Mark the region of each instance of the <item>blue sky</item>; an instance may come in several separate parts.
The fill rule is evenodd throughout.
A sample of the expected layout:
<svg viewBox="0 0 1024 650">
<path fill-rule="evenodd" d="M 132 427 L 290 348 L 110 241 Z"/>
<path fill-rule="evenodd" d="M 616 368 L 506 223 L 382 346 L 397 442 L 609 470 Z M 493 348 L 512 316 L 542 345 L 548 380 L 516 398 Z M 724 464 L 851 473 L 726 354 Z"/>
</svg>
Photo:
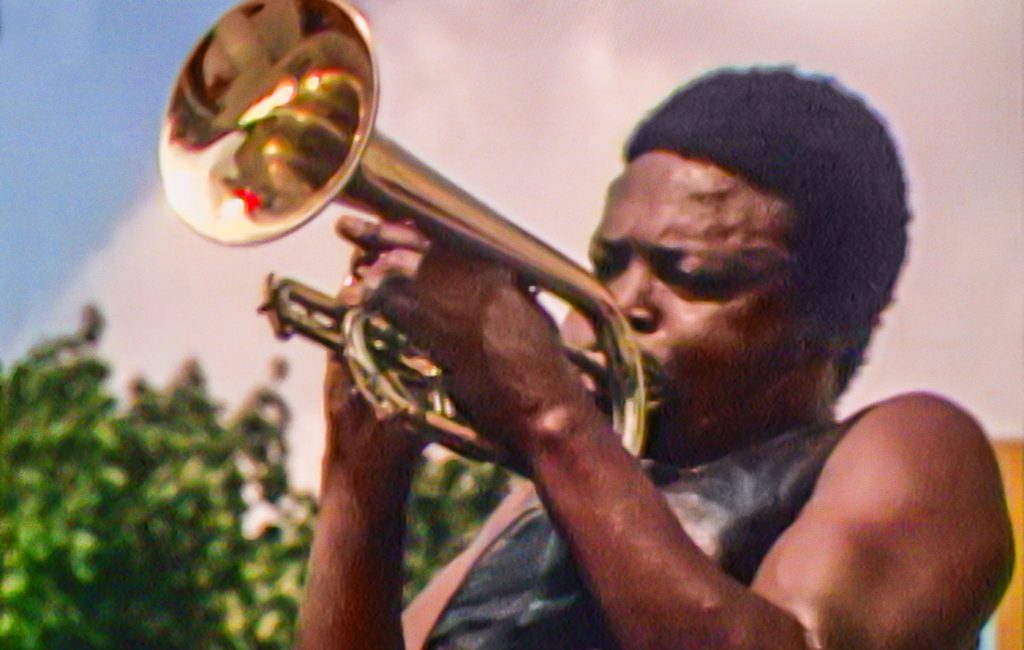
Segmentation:
<svg viewBox="0 0 1024 650">
<path fill-rule="evenodd" d="M 51 298 L 71 278 L 81 263 L 108 241 L 118 221 L 155 175 L 155 136 L 168 90 L 184 53 L 224 8 L 221 2 L 153 2 L 133 0 L 6 0 L 2 5 L 3 31 L 0 40 L 0 139 L 0 295 L 4 295 L 4 307 L 0 312 L 0 341 L 6 342 L 31 319 L 42 319 Z M 16 353 L 0 342 L 0 358 Z"/>
</svg>

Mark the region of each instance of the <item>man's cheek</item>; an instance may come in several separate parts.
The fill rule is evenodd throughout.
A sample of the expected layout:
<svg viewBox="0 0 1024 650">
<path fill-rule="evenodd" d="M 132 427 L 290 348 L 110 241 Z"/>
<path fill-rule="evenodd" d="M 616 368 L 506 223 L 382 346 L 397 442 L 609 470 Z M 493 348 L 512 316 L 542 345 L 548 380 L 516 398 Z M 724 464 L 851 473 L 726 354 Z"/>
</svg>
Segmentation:
<svg viewBox="0 0 1024 650">
<path fill-rule="evenodd" d="M 743 333 L 742 322 L 738 322 L 738 317 L 742 315 L 732 308 L 711 303 L 693 306 L 677 315 L 666 327 L 667 332 L 666 341 L 671 343 L 671 347 L 700 350 L 717 350 L 734 346 L 742 340 Z"/>
</svg>

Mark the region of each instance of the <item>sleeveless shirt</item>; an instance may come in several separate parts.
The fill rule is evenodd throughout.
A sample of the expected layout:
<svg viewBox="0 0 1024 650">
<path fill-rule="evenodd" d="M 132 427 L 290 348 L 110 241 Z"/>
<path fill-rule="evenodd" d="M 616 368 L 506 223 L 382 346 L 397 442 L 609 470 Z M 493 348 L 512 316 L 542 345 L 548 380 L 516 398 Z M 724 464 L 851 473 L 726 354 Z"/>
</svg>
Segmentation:
<svg viewBox="0 0 1024 650">
<path fill-rule="evenodd" d="M 574 563 L 539 501 L 535 501 L 490 544 L 457 590 L 432 631 L 426 647 L 431 650 L 610 650 L 617 647 L 604 621 L 601 611 L 584 585 Z M 853 419 L 841 426 L 834 424 L 795 430 L 701 466 L 681 469 L 645 461 L 647 472 L 692 540 L 729 575 L 748 586 L 770 547 L 795 519 L 809 498 L 824 463 Z"/>
</svg>

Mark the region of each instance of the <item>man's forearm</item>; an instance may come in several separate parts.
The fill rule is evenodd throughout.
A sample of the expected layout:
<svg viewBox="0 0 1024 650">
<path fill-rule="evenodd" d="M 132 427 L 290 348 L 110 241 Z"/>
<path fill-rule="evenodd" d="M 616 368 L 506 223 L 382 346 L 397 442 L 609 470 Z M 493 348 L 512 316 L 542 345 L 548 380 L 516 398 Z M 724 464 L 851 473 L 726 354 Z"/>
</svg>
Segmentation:
<svg viewBox="0 0 1024 650">
<path fill-rule="evenodd" d="M 611 629 L 624 648 L 803 648 L 804 629 L 790 616 L 726 575 L 689 539 L 656 487 L 648 480 L 637 463 L 597 419 L 572 424 L 576 431 L 546 436 L 532 454 L 534 477 L 540 494 L 569 547 L 587 583 L 601 605 Z"/>
<path fill-rule="evenodd" d="M 299 649 L 304 650 L 320 650 L 329 648 L 374 649 L 402 648 L 401 611 L 402 563 L 405 497 L 411 477 L 411 468 L 395 468 L 385 476 L 366 472 L 330 471 L 325 468 L 319 519 L 313 545 L 307 591 L 300 615 Z"/>
</svg>

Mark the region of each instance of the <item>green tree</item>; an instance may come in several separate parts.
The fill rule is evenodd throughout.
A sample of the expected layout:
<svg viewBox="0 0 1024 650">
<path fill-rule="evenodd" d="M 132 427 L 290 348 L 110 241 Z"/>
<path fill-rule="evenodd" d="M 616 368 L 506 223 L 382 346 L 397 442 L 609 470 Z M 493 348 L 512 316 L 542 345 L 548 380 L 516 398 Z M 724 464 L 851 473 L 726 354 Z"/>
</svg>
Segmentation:
<svg viewBox="0 0 1024 650">
<path fill-rule="evenodd" d="M 104 384 L 110 369 L 92 350 L 103 326 L 98 312 L 90 310 L 80 333 L 43 344 L 0 374 L 0 648 L 286 648 L 291 644 L 315 517 L 315 501 L 291 488 L 285 468 L 288 407 L 272 389 L 258 388 L 237 413 L 227 418 L 209 396 L 199 366 L 189 362 L 168 386 L 159 390 L 142 381 L 136 381 L 127 404 L 121 407 Z M 419 588 L 438 565 L 449 560 L 498 500 L 506 476 L 495 468 L 448 461 L 427 464 L 418 477 L 410 507 L 409 594 Z M 259 501 L 266 516 L 256 535 L 243 535 L 243 520 L 254 515 L 251 503 Z"/>
<path fill-rule="evenodd" d="M 407 522 L 409 539 L 405 555 L 406 579 L 404 593 L 407 602 L 424 586 L 435 571 L 449 562 L 468 544 L 486 517 L 498 504 L 506 492 L 509 476 L 508 472 L 495 465 L 468 462 L 456 456 L 450 456 L 442 460 L 425 463 L 415 478 Z"/>
</svg>

